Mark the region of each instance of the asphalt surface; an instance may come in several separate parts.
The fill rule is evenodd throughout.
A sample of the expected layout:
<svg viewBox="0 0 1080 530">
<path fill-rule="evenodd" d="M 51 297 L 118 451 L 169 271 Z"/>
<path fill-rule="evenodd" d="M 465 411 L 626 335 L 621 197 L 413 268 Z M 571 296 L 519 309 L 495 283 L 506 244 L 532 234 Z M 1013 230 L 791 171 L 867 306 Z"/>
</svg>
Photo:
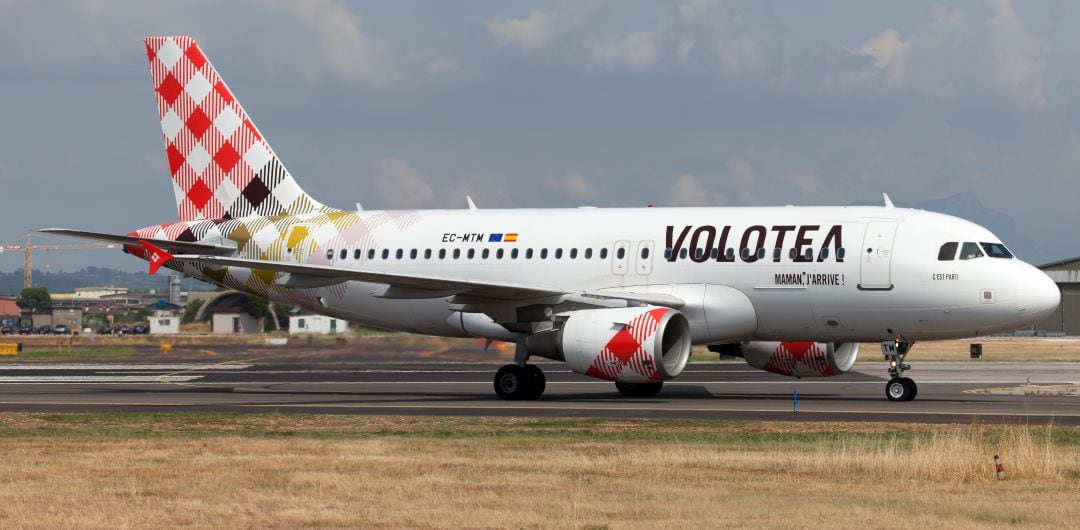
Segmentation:
<svg viewBox="0 0 1080 530">
<path fill-rule="evenodd" d="M 562 363 L 539 363 L 548 378 L 547 391 L 539 401 L 509 402 L 496 398 L 491 384 L 497 363 L 428 361 L 393 362 L 332 359 L 266 360 L 236 358 L 228 361 L 166 361 L 58 363 L 29 362 L 0 364 L 0 411 L 205 411 L 474 416 L 686 418 L 751 419 L 806 421 L 866 421 L 1063 424 L 1080 425 L 1080 363 L 917 363 L 908 374 L 919 383 L 918 400 L 904 403 L 888 402 L 884 395 L 886 369 L 884 363 L 860 363 L 853 372 L 835 378 L 795 380 L 761 372 L 737 363 L 692 363 L 680 378 L 667 383 L 658 397 L 622 398 L 612 384 L 573 374 Z"/>
</svg>

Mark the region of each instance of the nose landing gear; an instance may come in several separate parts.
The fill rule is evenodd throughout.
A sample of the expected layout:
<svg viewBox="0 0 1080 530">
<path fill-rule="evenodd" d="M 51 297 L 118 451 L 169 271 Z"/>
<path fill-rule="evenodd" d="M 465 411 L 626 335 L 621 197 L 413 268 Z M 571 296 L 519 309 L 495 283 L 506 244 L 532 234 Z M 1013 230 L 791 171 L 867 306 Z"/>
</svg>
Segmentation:
<svg viewBox="0 0 1080 530">
<path fill-rule="evenodd" d="M 911 369 L 910 365 L 904 363 L 904 359 L 914 343 L 901 338 L 893 341 L 882 341 L 881 346 L 883 355 L 889 363 L 888 373 L 891 377 L 890 381 L 886 384 L 885 393 L 888 400 L 896 402 L 901 401 L 910 401 L 916 398 L 918 390 L 916 383 L 910 378 L 902 376 L 904 371 Z"/>
</svg>

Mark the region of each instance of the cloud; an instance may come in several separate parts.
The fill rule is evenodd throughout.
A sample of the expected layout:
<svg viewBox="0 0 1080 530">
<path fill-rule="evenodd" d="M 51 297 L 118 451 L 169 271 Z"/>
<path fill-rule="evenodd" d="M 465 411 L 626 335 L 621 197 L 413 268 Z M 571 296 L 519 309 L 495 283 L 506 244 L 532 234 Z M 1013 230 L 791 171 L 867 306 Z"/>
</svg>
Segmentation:
<svg viewBox="0 0 1080 530">
<path fill-rule="evenodd" d="M 675 178 L 670 187 L 669 199 L 672 206 L 719 206 L 727 203 L 723 194 L 710 192 L 706 186 L 695 176 L 691 174 L 682 174 Z"/>
<path fill-rule="evenodd" d="M 321 83 L 330 81 L 375 88 L 386 88 L 421 83 L 460 71 L 457 60 L 428 50 L 406 50 L 365 31 L 361 17 L 340 0 L 310 0 L 299 2 L 280 0 L 242 0 L 223 4 L 207 0 L 178 3 L 141 3 L 136 7 L 122 0 L 87 0 L 68 4 L 61 10 L 40 2 L 0 4 L 0 46 L 20 52 L 0 56 L 0 67 L 54 76 L 58 73 L 92 72 L 98 75 L 103 68 L 128 66 L 133 55 L 141 54 L 141 39 L 148 34 L 194 34 L 212 60 L 227 49 L 231 56 L 244 58 L 238 64 L 280 82 Z M 254 28 L 273 28 L 272 32 Z"/>
<path fill-rule="evenodd" d="M 561 1 L 554 9 L 546 11 L 532 10 L 525 18 L 508 18 L 502 17 L 491 20 L 486 23 L 487 30 L 499 46 L 513 46 L 528 52 L 538 51 L 547 47 L 559 36 L 582 26 L 603 2 L 595 0 Z"/>
<path fill-rule="evenodd" d="M 677 59 L 683 64 L 698 64 L 708 68 L 716 68 L 724 77 L 735 78 L 764 73 L 769 67 L 768 55 L 764 47 L 742 28 L 742 20 L 737 11 L 728 8 L 725 3 L 715 0 L 688 0 L 677 7 L 679 21 L 678 30 L 682 35 L 676 54 Z"/>
<path fill-rule="evenodd" d="M 584 200 L 597 198 L 598 194 L 590 181 L 581 175 L 575 172 L 570 172 L 561 177 L 549 177 L 546 182 L 546 186 L 548 190 L 553 191 L 561 195 L 566 195 L 572 198 Z"/>
<path fill-rule="evenodd" d="M 624 66 L 634 71 L 640 72 L 652 67 L 659 61 L 661 52 L 661 31 L 656 29 L 646 29 L 633 32 L 624 36 L 610 37 L 601 40 L 595 41 L 589 45 L 589 60 L 594 64 L 602 66 Z"/>
<path fill-rule="evenodd" d="M 404 161 L 399 159 L 392 158 L 376 159 L 375 166 L 375 186 L 376 192 L 382 204 L 389 209 L 423 208 L 436 206 L 435 193 L 427 176 Z"/>
<path fill-rule="evenodd" d="M 1039 38 L 1027 31 L 1009 0 L 985 0 L 989 15 L 985 22 L 985 33 L 968 26 L 965 12 L 959 8 L 935 7 L 930 12 L 930 19 L 907 36 L 890 27 L 871 37 L 855 48 L 844 48 L 809 66 L 787 70 L 775 78 L 776 85 L 791 88 L 800 86 L 800 75 L 816 76 L 825 90 L 845 94 L 907 93 L 942 101 L 979 97 L 1003 100 L 1019 110 L 1041 110 L 1046 104 L 1044 81 L 1048 49 Z"/>
<path fill-rule="evenodd" d="M 1022 21 L 1013 8 L 1011 0 L 986 0 L 985 4 L 992 14 L 986 23 L 989 35 L 990 52 L 993 58 L 991 62 L 991 74 L 1000 89 L 1022 107 L 1041 110 L 1045 105 L 1043 72 L 1046 66 L 1046 46 L 1026 30 Z"/>
<path fill-rule="evenodd" d="M 903 83 L 905 75 L 905 64 L 910 43 L 902 40 L 898 31 L 890 27 L 878 35 L 866 41 L 858 48 L 851 52 L 855 54 L 871 58 L 873 62 L 873 67 L 883 73 L 886 83 L 892 84 Z"/>
</svg>

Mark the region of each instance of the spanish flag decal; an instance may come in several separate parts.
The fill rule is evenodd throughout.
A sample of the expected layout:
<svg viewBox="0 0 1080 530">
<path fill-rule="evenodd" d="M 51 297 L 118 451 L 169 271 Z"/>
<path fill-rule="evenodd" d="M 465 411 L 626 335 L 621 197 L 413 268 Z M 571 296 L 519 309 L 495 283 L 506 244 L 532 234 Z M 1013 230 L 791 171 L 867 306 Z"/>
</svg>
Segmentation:
<svg viewBox="0 0 1080 530">
<path fill-rule="evenodd" d="M 518 233 L 506 233 L 503 237 L 503 242 L 516 242 L 518 237 Z"/>
</svg>

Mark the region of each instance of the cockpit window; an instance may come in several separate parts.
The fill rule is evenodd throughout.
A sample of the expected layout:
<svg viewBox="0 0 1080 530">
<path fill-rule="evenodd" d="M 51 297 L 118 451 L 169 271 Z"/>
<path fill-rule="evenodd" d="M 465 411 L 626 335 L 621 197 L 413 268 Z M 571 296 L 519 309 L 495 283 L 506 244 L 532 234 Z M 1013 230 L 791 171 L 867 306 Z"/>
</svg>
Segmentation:
<svg viewBox="0 0 1080 530">
<path fill-rule="evenodd" d="M 958 242 L 949 242 L 942 245 L 939 250 L 938 259 L 940 261 L 951 261 L 955 259 L 958 246 Z"/>
<path fill-rule="evenodd" d="M 987 256 L 994 258 L 1013 258 L 1013 256 L 1009 250 L 1002 244 L 998 243 L 990 243 L 984 242 L 980 244 L 985 251 Z"/>
<path fill-rule="evenodd" d="M 960 255 L 960 260 L 968 260 L 983 257 L 983 253 L 980 249 L 978 244 L 971 242 L 965 242 L 962 247 Z"/>
</svg>

